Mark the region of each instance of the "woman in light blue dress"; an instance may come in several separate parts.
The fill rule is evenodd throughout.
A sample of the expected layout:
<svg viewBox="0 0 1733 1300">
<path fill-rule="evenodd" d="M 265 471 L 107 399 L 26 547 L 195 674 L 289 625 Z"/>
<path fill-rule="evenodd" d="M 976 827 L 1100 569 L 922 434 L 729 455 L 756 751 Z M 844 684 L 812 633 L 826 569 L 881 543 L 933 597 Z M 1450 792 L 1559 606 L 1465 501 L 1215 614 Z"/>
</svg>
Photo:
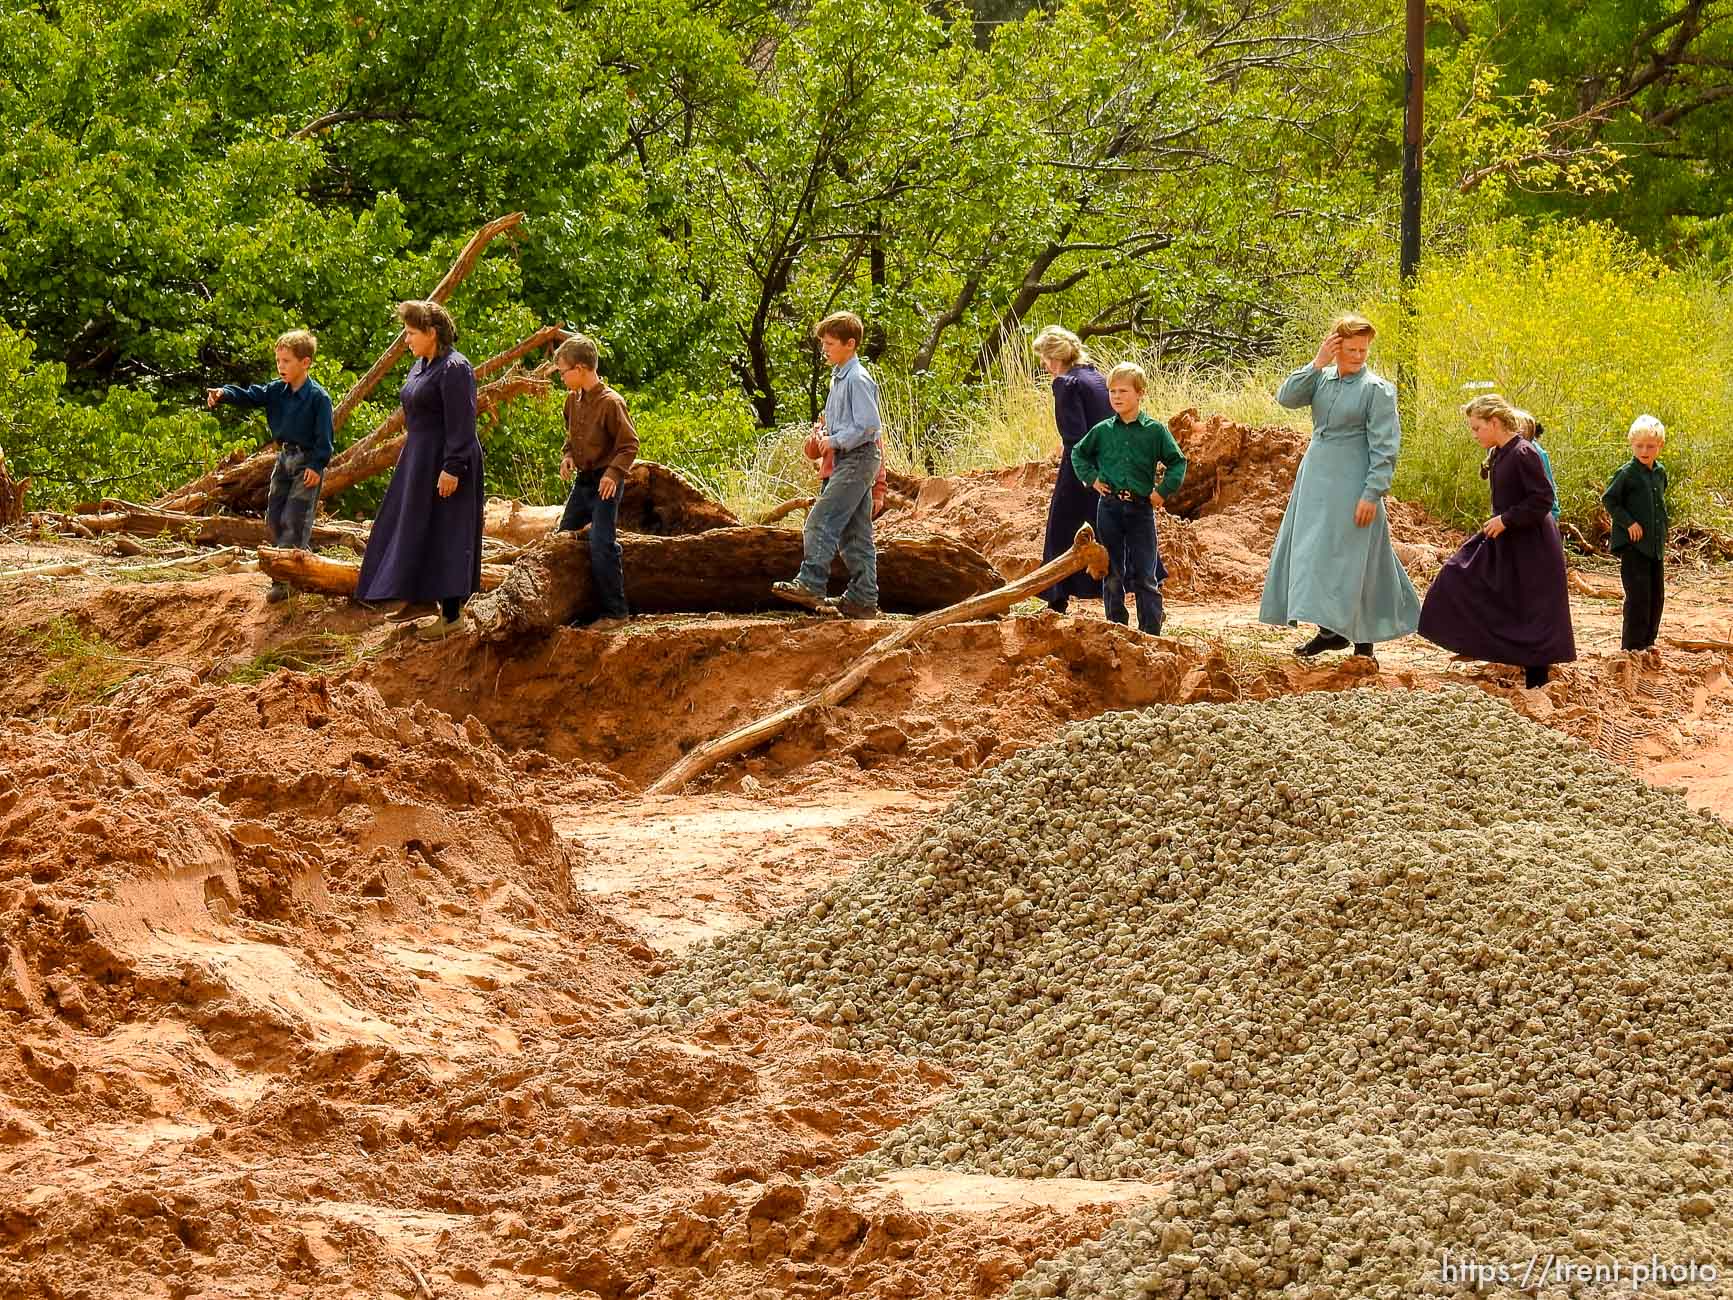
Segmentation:
<svg viewBox="0 0 1733 1300">
<path fill-rule="evenodd" d="M 1375 644 L 1415 632 L 1421 601 L 1393 551 L 1384 504 L 1400 447 L 1400 430 L 1394 386 L 1365 365 L 1375 328 L 1361 316 L 1343 316 L 1325 337 L 1313 361 L 1290 374 L 1275 399 L 1287 409 L 1312 408 L 1313 431 L 1271 554 L 1259 615 L 1261 622 L 1278 625 L 1318 624 L 1318 634 L 1295 649 L 1303 657 L 1352 646 L 1355 654 L 1371 656 Z"/>
</svg>

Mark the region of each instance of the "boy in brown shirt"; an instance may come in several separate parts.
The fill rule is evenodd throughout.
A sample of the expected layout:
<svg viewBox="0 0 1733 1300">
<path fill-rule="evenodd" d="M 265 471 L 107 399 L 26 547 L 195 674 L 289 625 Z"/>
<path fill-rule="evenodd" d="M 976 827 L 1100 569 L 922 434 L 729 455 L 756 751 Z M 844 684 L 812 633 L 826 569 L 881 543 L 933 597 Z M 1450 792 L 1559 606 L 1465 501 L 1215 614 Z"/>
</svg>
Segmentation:
<svg viewBox="0 0 1733 1300">
<path fill-rule="evenodd" d="M 573 484 L 558 531 L 575 531 L 589 525 L 589 560 L 601 611 L 597 622 L 628 618 L 623 586 L 622 551 L 616 536 L 620 495 L 626 473 L 638 453 L 638 441 L 623 398 L 599 378 L 599 352 L 596 342 L 580 333 L 560 344 L 553 360 L 568 391 L 564 407 L 566 442 L 559 475 Z"/>
</svg>

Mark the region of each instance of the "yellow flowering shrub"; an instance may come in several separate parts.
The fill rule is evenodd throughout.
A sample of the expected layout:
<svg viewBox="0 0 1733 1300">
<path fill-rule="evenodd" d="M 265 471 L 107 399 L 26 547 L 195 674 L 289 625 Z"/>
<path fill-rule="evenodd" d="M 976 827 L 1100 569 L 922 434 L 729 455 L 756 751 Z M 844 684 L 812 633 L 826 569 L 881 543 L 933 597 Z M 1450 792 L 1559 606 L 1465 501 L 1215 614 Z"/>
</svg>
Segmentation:
<svg viewBox="0 0 1733 1300">
<path fill-rule="evenodd" d="M 1403 379 L 1404 448 L 1392 491 L 1462 525 L 1485 519 L 1489 495 L 1477 471 L 1484 454 L 1469 434 L 1459 408 L 1476 391 L 1499 391 L 1541 420 L 1565 519 L 1585 526 L 1593 519 L 1607 478 L 1629 457 L 1626 432 L 1637 414 L 1657 416 L 1669 430 L 1662 460 L 1670 472 L 1673 520 L 1725 530 L 1733 523 L 1733 298 L 1705 275 L 1670 268 L 1609 227 L 1583 224 L 1554 227 L 1518 244 L 1503 244 L 1424 264 L 1404 314 L 1387 308 L 1378 316 L 1393 327 L 1378 340 L 1388 370 Z"/>
</svg>

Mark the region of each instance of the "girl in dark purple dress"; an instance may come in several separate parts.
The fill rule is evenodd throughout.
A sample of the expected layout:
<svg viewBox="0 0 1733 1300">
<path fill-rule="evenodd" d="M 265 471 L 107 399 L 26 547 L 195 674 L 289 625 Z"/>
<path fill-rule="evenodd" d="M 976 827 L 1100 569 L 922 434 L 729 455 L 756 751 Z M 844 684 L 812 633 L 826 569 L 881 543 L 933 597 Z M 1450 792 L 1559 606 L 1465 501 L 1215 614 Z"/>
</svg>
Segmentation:
<svg viewBox="0 0 1733 1300">
<path fill-rule="evenodd" d="M 1554 490 L 1534 445 L 1518 435 L 1519 414 L 1502 395 L 1484 394 L 1462 408 L 1474 437 L 1489 453 L 1482 472 L 1490 481 L 1493 516 L 1445 565 L 1425 597 L 1419 620 L 1419 634 L 1444 648 L 1474 659 L 1522 666 L 1529 689 L 1545 685 L 1550 664 L 1576 659 L 1561 538 L 1552 515 Z"/>
<path fill-rule="evenodd" d="M 1095 425 L 1113 417 L 1105 381 L 1074 333 L 1054 325 L 1041 330 L 1032 346 L 1052 379 L 1055 417 L 1061 442 L 1058 475 L 1049 508 L 1043 550 L 1043 564 L 1070 550 L 1079 526 L 1095 523 L 1097 498 L 1093 489 L 1079 481 L 1071 465 L 1070 450 Z M 1070 597 L 1100 599 L 1101 584 L 1081 571 L 1045 590 L 1041 597 L 1055 612 L 1065 614 Z"/>
<path fill-rule="evenodd" d="M 405 414 L 406 440 L 367 544 L 356 596 L 365 601 L 403 600 L 411 605 L 437 602 L 441 612 L 436 620 L 417 629 L 417 636 L 436 640 L 462 627 L 462 605 L 479 588 L 483 518 L 483 457 L 476 430 L 476 382 L 470 362 L 453 348 L 457 332 L 450 314 L 436 301 L 399 303 L 398 312 L 411 351 L 417 359 L 402 388 L 399 400 Z"/>
</svg>

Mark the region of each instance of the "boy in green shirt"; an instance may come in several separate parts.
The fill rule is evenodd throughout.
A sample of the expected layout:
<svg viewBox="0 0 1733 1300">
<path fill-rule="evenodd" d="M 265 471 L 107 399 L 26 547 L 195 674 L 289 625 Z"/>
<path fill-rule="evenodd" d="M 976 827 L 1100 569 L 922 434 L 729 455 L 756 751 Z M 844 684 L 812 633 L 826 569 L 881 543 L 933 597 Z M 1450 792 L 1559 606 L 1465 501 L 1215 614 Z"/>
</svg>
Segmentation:
<svg viewBox="0 0 1733 1300">
<path fill-rule="evenodd" d="M 1639 416 L 1628 431 L 1633 457 L 1615 473 L 1602 498 L 1612 520 L 1611 548 L 1621 561 L 1621 578 L 1625 593 L 1621 646 L 1628 651 L 1646 651 L 1655 645 L 1664 601 L 1664 552 L 1669 522 L 1665 499 L 1669 476 L 1657 459 L 1665 443 L 1665 428 L 1657 418 L 1647 414 Z"/>
<path fill-rule="evenodd" d="M 1135 595 L 1140 632 L 1159 636 L 1163 622 L 1162 582 L 1167 574 L 1159 556 L 1154 510 L 1182 486 L 1187 460 L 1165 424 L 1140 411 L 1147 377 L 1137 364 L 1121 363 L 1108 374 L 1108 394 L 1115 416 L 1092 427 L 1072 450 L 1072 465 L 1080 481 L 1093 485 L 1098 494 L 1096 532 L 1109 555 L 1110 572 L 1102 587 L 1106 618 L 1122 625 L 1128 624 L 1125 590 L 1128 581 Z M 1165 469 L 1158 488 L 1156 481 L 1157 465 Z"/>
</svg>

